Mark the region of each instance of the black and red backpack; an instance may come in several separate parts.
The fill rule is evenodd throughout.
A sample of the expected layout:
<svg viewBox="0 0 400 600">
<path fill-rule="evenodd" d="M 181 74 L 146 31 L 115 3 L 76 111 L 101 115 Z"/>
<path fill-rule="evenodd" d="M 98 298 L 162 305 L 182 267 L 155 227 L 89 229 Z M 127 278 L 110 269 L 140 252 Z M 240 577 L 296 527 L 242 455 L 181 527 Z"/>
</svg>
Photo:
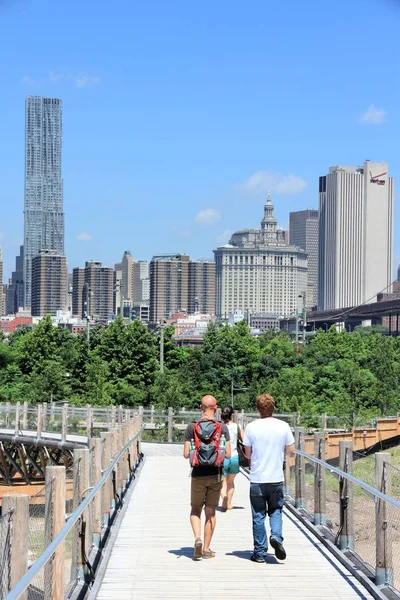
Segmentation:
<svg viewBox="0 0 400 600">
<path fill-rule="evenodd" d="M 190 463 L 192 467 L 222 467 L 225 456 L 225 445 L 221 447 L 222 423 L 213 419 L 203 418 L 193 423 L 193 435 L 194 447 L 190 452 Z"/>
</svg>

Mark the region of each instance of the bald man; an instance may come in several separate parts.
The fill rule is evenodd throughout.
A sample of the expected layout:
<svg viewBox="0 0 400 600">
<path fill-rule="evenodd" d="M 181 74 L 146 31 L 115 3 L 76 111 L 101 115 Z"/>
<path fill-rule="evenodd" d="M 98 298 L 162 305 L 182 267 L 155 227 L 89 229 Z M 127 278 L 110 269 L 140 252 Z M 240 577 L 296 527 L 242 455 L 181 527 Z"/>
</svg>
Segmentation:
<svg viewBox="0 0 400 600">
<path fill-rule="evenodd" d="M 190 520 L 195 540 L 193 556 L 194 560 L 214 558 L 216 553 L 209 549 L 216 523 L 216 509 L 218 505 L 222 484 L 222 467 L 208 466 L 192 467 L 191 480 L 191 507 Z M 199 421 L 212 421 L 216 422 L 215 415 L 217 408 L 217 400 L 211 395 L 207 395 L 202 398 L 201 407 L 202 415 Z M 191 441 L 194 437 L 194 423 L 190 423 L 185 431 L 184 458 L 189 459 Z M 226 440 L 225 457 L 229 459 L 231 455 L 231 447 L 228 427 L 224 423 L 220 423 L 221 429 L 221 435 L 224 435 Z M 201 538 L 201 513 L 204 505 L 205 509 L 204 545 Z"/>
</svg>

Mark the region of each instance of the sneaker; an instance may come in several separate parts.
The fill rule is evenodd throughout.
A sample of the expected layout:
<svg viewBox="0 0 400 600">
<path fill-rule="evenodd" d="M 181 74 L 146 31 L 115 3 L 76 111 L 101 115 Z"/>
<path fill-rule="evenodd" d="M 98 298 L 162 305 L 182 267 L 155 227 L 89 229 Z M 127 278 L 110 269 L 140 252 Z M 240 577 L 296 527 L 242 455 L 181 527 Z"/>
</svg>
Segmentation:
<svg viewBox="0 0 400 600">
<path fill-rule="evenodd" d="M 265 558 L 259 555 L 257 555 L 253 553 L 250 557 L 250 559 L 252 562 L 261 563 L 266 563 Z"/>
<path fill-rule="evenodd" d="M 195 541 L 193 555 L 193 559 L 196 560 L 200 560 L 202 557 L 203 551 L 203 547 L 202 542 L 200 538 L 197 538 Z"/>
<path fill-rule="evenodd" d="M 270 544 L 275 551 L 275 555 L 277 559 L 281 560 L 285 560 L 286 558 L 286 552 L 282 544 L 272 537 L 270 540 Z"/>
</svg>

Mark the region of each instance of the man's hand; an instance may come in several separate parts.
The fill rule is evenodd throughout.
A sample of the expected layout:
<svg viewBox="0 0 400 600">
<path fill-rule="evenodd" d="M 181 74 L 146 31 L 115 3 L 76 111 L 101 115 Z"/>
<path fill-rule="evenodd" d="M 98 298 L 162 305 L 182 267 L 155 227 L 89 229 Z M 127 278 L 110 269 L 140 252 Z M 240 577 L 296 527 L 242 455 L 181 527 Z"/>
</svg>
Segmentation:
<svg viewBox="0 0 400 600">
<path fill-rule="evenodd" d="M 190 453 L 190 441 L 185 441 L 184 444 L 183 455 L 185 459 L 189 459 Z"/>
</svg>

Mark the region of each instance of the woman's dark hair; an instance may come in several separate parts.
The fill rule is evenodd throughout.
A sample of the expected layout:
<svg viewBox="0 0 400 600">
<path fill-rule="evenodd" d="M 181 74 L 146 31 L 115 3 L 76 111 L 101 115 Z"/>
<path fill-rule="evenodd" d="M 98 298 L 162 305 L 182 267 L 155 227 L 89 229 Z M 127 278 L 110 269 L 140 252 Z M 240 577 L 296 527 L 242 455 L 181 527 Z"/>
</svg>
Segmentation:
<svg viewBox="0 0 400 600">
<path fill-rule="evenodd" d="M 235 412 L 232 406 L 227 406 L 221 410 L 221 418 L 224 423 L 226 423 L 231 420 L 234 413 Z"/>
</svg>

